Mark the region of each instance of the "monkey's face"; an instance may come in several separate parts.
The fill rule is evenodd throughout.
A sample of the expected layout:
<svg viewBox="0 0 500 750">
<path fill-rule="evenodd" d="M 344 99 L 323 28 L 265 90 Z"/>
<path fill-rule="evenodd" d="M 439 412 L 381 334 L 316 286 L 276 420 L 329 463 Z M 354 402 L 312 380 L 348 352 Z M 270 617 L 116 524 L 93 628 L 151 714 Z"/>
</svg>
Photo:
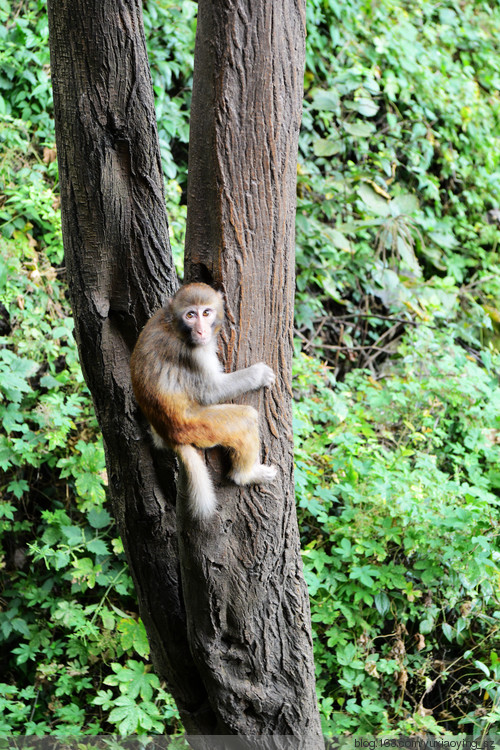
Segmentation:
<svg viewBox="0 0 500 750">
<path fill-rule="evenodd" d="M 205 346 L 213 341 L 220 329 L 223 319 L 223 299 L 221 294 L 204 283 L 191 283 L 180 288 L 169 303 L 171 318 L 174 330 L 182 340 L 192 346 Z"/>
<path fill-rule="evenodd" d="M 218 314 L 216 308 L 209 305 L 191 306 L 184 310 L 182 314 L 182 321 L 183 327 L 187 335 L 186 337 L 194 346 L 205 346 L 213 339 L 217 332 Z"/>
</svg>

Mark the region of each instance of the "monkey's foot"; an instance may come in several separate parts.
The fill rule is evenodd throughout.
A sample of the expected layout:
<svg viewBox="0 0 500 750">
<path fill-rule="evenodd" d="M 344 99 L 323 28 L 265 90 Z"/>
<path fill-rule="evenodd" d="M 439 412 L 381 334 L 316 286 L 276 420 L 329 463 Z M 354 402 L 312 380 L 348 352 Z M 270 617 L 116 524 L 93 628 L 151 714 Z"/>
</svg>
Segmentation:
<svg viewBox="0 0 500 750">
<path fill-rule="evenodd" d="M 241 471 L 233 470 L 229 476 L 234 483 L 238 485 L 261 484 L 270 483 L 275 479 L 277 472 L 276 466 L 270 465 L 256 464 L 251 470 Z"/>
</svg>

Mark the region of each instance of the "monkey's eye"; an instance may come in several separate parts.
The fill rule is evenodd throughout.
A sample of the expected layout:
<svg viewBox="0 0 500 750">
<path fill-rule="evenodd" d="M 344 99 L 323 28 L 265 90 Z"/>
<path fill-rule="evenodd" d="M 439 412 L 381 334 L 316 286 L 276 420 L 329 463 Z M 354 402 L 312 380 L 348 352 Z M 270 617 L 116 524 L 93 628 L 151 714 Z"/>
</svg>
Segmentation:
<svg viewBox="0 0 500 750">
<path fill-rule="evenodd" d="M 210 316 L 210 315 L 212 312 L 213 311 L 209 308 L 208 308 L 203 311 L 203 316 L 206 317 Z"/>
<path fill-rule="evenodd" d="M 185 315 L 185 316 L 187 319 L 191 319 L 195 317 L 197 317 L 196 316 L 195 312 L 192 311 L 188 311 Z"/>
</svg>

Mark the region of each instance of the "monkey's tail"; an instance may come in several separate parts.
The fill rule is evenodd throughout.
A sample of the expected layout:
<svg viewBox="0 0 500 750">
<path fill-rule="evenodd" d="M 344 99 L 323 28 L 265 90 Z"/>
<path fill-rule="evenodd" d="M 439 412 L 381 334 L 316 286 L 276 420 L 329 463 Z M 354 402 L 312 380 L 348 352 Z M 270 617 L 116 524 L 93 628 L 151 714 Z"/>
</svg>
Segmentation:
<svg viewBox="0 0 500 750">
<path fill-rule="evenodd" d="M 196 518 L 202 519 L 207 519 L 213 515 L 217 503 L 212 481 L 205 463 L 195 448 L 191 445 L 175 445 L 175 452 L 180 458 L 186 470 L 188 485 L 188 498 L 190 513 Z"/>
</svg>

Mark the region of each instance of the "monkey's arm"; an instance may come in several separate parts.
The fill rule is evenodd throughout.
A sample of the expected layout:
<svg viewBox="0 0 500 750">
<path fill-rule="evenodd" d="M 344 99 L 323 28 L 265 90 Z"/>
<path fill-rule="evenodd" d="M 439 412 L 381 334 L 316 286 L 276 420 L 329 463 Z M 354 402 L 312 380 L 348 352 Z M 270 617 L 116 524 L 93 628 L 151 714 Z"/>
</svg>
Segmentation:
<svg viewBox="0 0 500 750">
<path fill-rule="evenodd" d="M 203 405 L 215 404 L 235 398 L 249 391 L 256 390 L 262 387 L 271 386 L 275 381 L 275 375 L 272 369 L 264 363 L 260 362 L 247 368 L 230 373 L 224 373 L 219 370 L 212 372 L 212 379 L 207 388 L 203 389 L 200 400 Z"/>
</svg>

